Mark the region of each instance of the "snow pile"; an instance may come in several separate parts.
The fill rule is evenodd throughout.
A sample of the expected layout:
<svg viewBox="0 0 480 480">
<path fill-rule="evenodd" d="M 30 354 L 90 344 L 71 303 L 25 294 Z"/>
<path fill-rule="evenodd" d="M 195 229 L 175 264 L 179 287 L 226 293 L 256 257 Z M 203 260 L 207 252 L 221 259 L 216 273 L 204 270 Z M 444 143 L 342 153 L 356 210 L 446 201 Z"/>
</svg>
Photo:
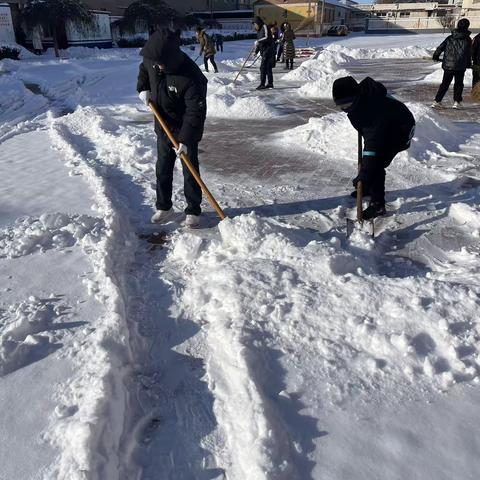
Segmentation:
<svg viewBox="0 0 480 480">
<path fill-rule="evenodd" d="M 384 48 L 351 48 L 336 44 L 330 44 L 325 50 L 348 57 L 359 60 L 364 59 L 400 59 L 430 57 L 432 56 L 432 51 L 424 47 L 416 46 L 410 46 L 382 49 Z"/>
<path fill-rule="evenodd" d="M 276 140 L 290 145 L 294 143 L 318 154 L 339 159 L 348 158 L 355 158 L 357 150 L 357 134 L 345 113 L 340 112 L 338 113 L 329 114 L 319 118 L 314 117 L 310 118 L 307 124 L 299 126 L 287 131 L 273 136 Z"/>
<path fill-rule="evenodd" d="M 320 118 L 310 118 L 308 123 L 274 136 L 278 141 L 290 144 L 293 141 L 318 154 L 339 159 L 346 158 L 356 158 L 357 140 L 357 134 L 351 125 L 346 113 L 340 112 L 327 115 Z M 400 155 L 420 161 L 431 160 L 452 152 L 457 152 L 462 144 L 475 132 L 440 115 L 429 107 L 419 103 L 407 103 L 408 107 L 416 119 L 416 131 L 409 150 Z"/>
<path fill-rule="evenodd" d="M 37 219 L 29 217 L 17 221 L 15 225 L 0 232 L 0 257 L 14 258 L 31 254 L 37 251 L 44 251 L 52 249 L 61 249 L 72 246 L 79 242 L 89 246 L 96 244 L 105 233 L 103 220 L 85 215 L 68 215 L 60 213 L 46 214 Z"/>
<path fill-rule="evenodd" d="M 441 63 L 435 66 L 434 71 L 425 77 L 423 80 L 424 83 L 435 84 L 439 84 L 442 82 L 444 71 L 441 66 Z M 471 85 L 473 78 L 473 71 L 467 68 L 464 80 L 464 85 Z M 453 88 L 453 81 L 452 86 Z"/>
<path fill-rule="evenodd" d="M 330 47 L 319 53 L 317 57 L 306 61 L 300 64 L 298 68 L 290 72 L 283 76 L 283 80 L 305 82 L 299 90 L 298 94 L 303 96 L 312 97 L 331 97 L 332 87 L 334 81 L 338 78 L 350 75 L 348 71 L 342 68 L 340 64 L 349 62 L 351 59 L 342 52 L 331 50 Z"/>
<path fill-rule="evenodd" d="M 4 311 L 0 312 L 0 377 L 6 375 L 48 355 L 52 351 L 59 347 L 55 342 L 55 324 L 64 314 L 68 307 L 55 298 L 41 299 L 31 296 L 29 299 L 18 304 L 11 305 Z"/>
<path fill-rule="evenodd" d="M 245 118 L 271 118 L 279 115 L 278 110 L 270 105 L 262 98 L 256 95 L 245 97 L 241 97 L 245 92 L 232 84 L 233 82 L 229 77 L 215 77 L 209 81 L 208 87 L 207 104 L 208 111 L 207 113 L 209 117 L 231 118 L 247 119 Z"/>
<path fill-rule="evenodd" d="M 94 109 L 79 109 L 74 114 L 55 119 L 49 117 L 50 127 L 49 133 L 54 147 L 63 154 L 72 170 L 83 175 L 95 193 L 96 208 L 103 223 L 91 222 L 79 216 L 71 226 L 61 227 L 65 220 L 56 216 L 43 218 L 41 225 L 47 224 L 50 229 L 60 228 L 79 237 L 88 232 L 84 239 L 88 243 L 94 233 L 92 242 L 88 251 L 93 271 L 91 275 L 83 280 L 89 293 L 104 306 L 105 314 L 94 323 L 88 341 L 75 345 L 75 352 L 71 357 L 75 364 L 75 372 L 66 384 L 61 386 L 58 396 L 57 420 L 45 436 L 61 453 L 48 478 L 75 480 L 98 475 L 105 478 L 118 478 L 118 470 L 120 450 L 119 444 L 125 418 L 126 402 L 124 378 L 132 361 L 125 315 L 125 302 L 118 284 L 118 278 L 124 275 L 132 259 L 136 238 L 133 234 L 125 215 L 115 208 L 116 203 L 115 192 L 108 188 L 105 180 L 106 170 L 91 149 L 100 139 L 109 142 L 109 147 L 120 156 L 126 157 L 129 151 L 136 151 L 127 146 L 123 149 L 101 128 L 101 120 Z M 68 416 L 73 407 L 76 415 Z"/>
<path fill-rule="evenodd" d="M 9 122 L 15 120 L 17 123 L 43 107 L 48 103 L 46 99 L 40 96 L 35 95 L 24 87 L 24 83 L 10 76 L 0 75 L 0 90 L 2 93 L 0 96 L 0 132 L 3 130 L 1 124 L 5 122 Z"/>
<path fill-rule="evenodd" d="M 221 459 L 230 465 L 232 478 L 266 478 L 282 472 L 296 479 L 292 460 L 301 445 L 290 434 L 288 408 L 293 408 L 292 398 L 298 399 L 309 412 L 324 412 L 355 402 L 359 404 L 379 396 L 398 402 L 406 395 L 411 398 L 448 389 L 457 382 L 470 382 L 477 378 L 479 365 L 475 353 L 480 346 L 476 322 L 480 289 L 454 283 L 455 273 L 449 269 L 450 281 L 436 280 L 434 274 L 395 275 L 410 261 L 401 257 L 390 257 L 388 277 L 379 273 L 375 253 L 358 245 L 342 245 L 338 238 L 322 241 L 307 231 L 281 226 L 274 221 L 262 220 L 252 214 L 222 221 L 219 225 L 220 239 L 206 242 L 185 233 L 179 237 L 168 261 L 186 280 L 178 301 L 187 316 L 203 327 L 210 352 L 207 362 L 208 379 L 215 394 L 215 414 L 225 435 L 228 450 L 235 458 Z M 195 258 L 185 256 L 184 251 L 190 251 Z M 472 279 L 479 272 L 469 272 Z"/>
<path fill-rule="evenodd" d="M 334 81 L 338 78 L 350 75 L 350 73 L 342 66 L 359 59 L 417 58 L 419 58 L 430 55 L 429 51 L 422 47 L 413 47 L 380 49 L 350 48 L 342 46 L 338 44 L 331 44 L 320 52 L 315 58 L 302 63 L 297 69 L 283 76 L 284 80 L 307 82 L 299 89 L 298 93 L 303 96 L 320 98 L 331 97 L 332 86 Z"/>
</svg>

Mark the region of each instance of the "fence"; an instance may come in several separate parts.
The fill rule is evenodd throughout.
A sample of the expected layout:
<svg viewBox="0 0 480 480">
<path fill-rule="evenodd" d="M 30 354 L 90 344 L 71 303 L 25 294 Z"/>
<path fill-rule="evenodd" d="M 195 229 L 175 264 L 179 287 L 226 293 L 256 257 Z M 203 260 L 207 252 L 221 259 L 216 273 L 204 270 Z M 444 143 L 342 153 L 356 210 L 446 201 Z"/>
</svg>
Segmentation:
<svg viewBox="0 0 480 480">
<path fill-rule="evenodd" d="M 392 16 L 384 18 L 372 17 L 365 19 L 366 27 L 365 29 L 366 33 L 435 33 L 448 32 L 450 28 L 442 26 L 440 22 L 442 17 L 422 17 L 396 18 Z M 471 23 L 470 30 L 475 31 L 480 30 L 480 16 L 476 16 L 474 17 L 468 17 Z"/>
</svg>

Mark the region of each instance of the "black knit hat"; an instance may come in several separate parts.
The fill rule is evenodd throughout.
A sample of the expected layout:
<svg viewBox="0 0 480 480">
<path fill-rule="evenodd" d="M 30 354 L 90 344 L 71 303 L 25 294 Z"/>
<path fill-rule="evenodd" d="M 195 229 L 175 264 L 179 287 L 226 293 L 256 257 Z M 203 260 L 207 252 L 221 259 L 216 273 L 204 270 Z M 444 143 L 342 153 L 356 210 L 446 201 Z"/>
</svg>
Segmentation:
<svg viewBox="0 0 480 480">
<path fill-rule="evenodd" d="M 468 19 L 467 18 L 463 18 L 459 20 L 457 26 L 457 30 L 461 32 L 466 32 L 468 29 L 470 25 L 470 23 Z"/>
<path fill-rule="evenodd" d="M 333 100 L 335 101 L 336 105 L 340 105 L 352 102 L 359 95 L 360 89 L 358 84 L 356 80 L 351 76 L 347 76 L 335 80 L 333 84 L 332 90 Z"/>
<path fill-rule="evenodd" d="M 263 27 L 264 23 L 263 19 L 260 17 L 258 15 L 252 23 L 258 25 L 259 28 Z"/>
</svg>

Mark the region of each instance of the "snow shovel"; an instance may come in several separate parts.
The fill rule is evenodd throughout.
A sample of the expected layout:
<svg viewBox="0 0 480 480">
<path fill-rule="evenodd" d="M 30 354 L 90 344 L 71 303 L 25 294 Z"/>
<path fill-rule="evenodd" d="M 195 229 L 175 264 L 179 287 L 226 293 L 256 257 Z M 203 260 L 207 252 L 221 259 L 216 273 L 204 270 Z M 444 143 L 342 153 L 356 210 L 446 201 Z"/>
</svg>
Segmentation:
<svg viewBox="0 0 480 480">
<path fill-rule="evenodd" d="M 210 203 L 222 221 L 226 218 L 226 217 L 223 211 L 201 178 L 199 174 L 190 161 L 188 157 L 185 153 L 182 153 L 180 157 L 183 162 L 191 173 L 202 190 L 207 197 Z M 168 126 L 159 113 L 157 109 L 153 103 L 149 100 L 149 105 L 156 119 L 157 119 L 165 133 L 176 150 L 179 148 L 179 143 L 177 142 Z"/>
<path fill-rule="evenodd" d="M 245 68 L 251 68 L 255 65 L 257 61 L 260 57 L 261 56 L 256 56 L 252 63 L 248 66 Z"/>
<path fill-rule="evenodd" d="M 357 227 L 361 230 L 363 230 L 364 223 L 363 214 L 363 182 L 358 180 L 356 187 L 357 192 L 356 199 L 356 203 L 357 217 L 355 221 L 347 217 L 347 238 L 351 236 Z M 358 132 L 358 174 L 360 174 L 362 166 L 363 150 L 363 141 L 362 136 L 360 132 Z M 369 232 L 372 238 L 374 237 L 374 223 L 373 219 L 368 221 L 370 228 Z"/>
<path fill-rule="evenodd" d="M 255 48 L 255 44 L 254 44 L 243 64 L 240 70 L 235 78 L 233 82 L 233 84 L 234 86 L 238 78 L 244 69 L 246 64 L 250 58 Z"/>
</svg>

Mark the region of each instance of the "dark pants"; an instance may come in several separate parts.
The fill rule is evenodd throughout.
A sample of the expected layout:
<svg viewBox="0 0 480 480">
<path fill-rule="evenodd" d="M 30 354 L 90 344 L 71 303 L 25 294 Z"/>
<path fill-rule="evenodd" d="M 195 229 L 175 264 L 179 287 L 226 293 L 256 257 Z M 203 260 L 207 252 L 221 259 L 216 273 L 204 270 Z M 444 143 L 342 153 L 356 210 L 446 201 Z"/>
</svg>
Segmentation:
<svg viewBox="0 0 480 480">
<path fill-rule="evenodd" d="M 294 62 L 293 58 L 291 59 L 286 59 L 286 69 L 293 70 L 293 62 Z"/>
<path fill-rule="evenodd" d="M 369 192 L 371 197 L 371 202 L 385 204 L 385 180 L 386 174 L 385 170 L 390 164 L 398 152 L 394 150 L 394 152 L 385 153 L 372 157 L 364 157 L 362 161 L 362 172 L 361 177 L 363 177 L 364 181 L 363 187 L 365 192 Z"/>
<path fill-rule="evenodd" d="M 218 72 L 218 69 L 216 64 L 214 55 L 210 55 L 212 56 L 205 56 L 204 59 L 204 63 L 205 69 L 208 73 L 208 60 L 210 60 L 215 72 Z"/>
<path fill-rule="evenodd" d="M 217 51 L 220 52 L 220 51 L 222 52 L 224 51 L 223 47 L 223 43 L 221 44 L 217 44 Z"/>
<path fill-rule="evenodd" d="M 273 77 L 274 57 L 269 54 L 264 56 L 262 54 L 262 59 L 260 68 L 261 78 L 261 85 L 265 86 L 268 77 L 268 85 L 273 85 Z"/>
<path fill-rule="evenodd" d="M 454 101 L 459 102 L 463 100 L 462 96 L 464 85 L 463 80 L 464 82 L 465 71 L 455 71 L 445 70 L 442 82 L 439 88 L 435 99 L 437 102 L 441 102 L 448 90 L 453 79 L 455 79 L 454 88 Z"/>
<path fill-rule="evenodd" d="M 176 155 L 168 139 L 162 134 L 157 135 L 157 147 L 158 157 L 156 165 L 156 177 L 157 183 L 156 187 L 157 199 L 156 206 L 157 210 L 169 210 L 172 206 L 172 188 L 174 167 L 176 159 Z M 201 189 L 188 169 L 182 162 L 184 181 L 184 192 L 187 203 L 185 214 L 200 215 L 201 209 L 202 194 Z M 198 151 L 198 143 L 187 145 L 188 151 L 188 156 L 195 169 L 199 172 Z"/>
<path fill-rule="evenodd" d="M 281 60 L 283 52 L 284 52 L 284 46 L 282 42 L 281 44 L 279 44 L 277 56 L 276 59 L 278 63 Z"/>
</svg>

